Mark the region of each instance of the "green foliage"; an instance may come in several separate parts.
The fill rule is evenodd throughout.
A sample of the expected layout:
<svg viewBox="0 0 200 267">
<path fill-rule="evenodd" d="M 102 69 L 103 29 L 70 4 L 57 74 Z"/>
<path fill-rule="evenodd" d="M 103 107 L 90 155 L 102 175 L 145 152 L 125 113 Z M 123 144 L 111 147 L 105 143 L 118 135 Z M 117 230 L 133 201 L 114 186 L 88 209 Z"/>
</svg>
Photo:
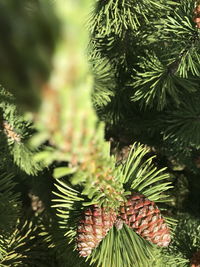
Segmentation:
<svg viewBox="0 0 200 267">
<path fill-rule="evenodd" d="M 28 145 L 29 144 L 17 143 L 12 147 L 11 153 L 13 156 L 14 163 L 18 166 L 29 175 L 35 175 L 45 167 L 46 167 L 43 163 L 39 163 L 34 159 L 34 155 L 35 155 L 37 151 L 32 150 Z"/>
<path fill-rule="evenodd" d="M 59 266 L 66 267 L 72 267 L 70 266 L 81 267 L 79 266 L 87 267 L 88 265 L 83 259 L 77 256 L 77 252 L 73 250 L 74 248 L 74 244 L 70 242 L 70 237 L 65 235 L 65 230 L 59 227 L 57 220 L 57 216 L 49 209 L 47 212 L 47 210 L 38 218 L 37 222 L 38 230 L 37 241 L 35 245 L 36 251 L 42 251 L 40 253 L 46 257 L 46 265 L 53 267 Z M 32 261 L 34 262 L 34 257 Z"/>
<path fill-rule="evenodd" d="M 194 3 L 193 1 L 186 0 L 182 0 L 177 8 L 167 18 L 162 20 L 164 27 L 163 31 L 165 36 L 163 38 L 169 47 L 173 56 L 177 61 L 177 73 L 181 76 L 179 77 L 187 78 L 192 75 L 195 76 L 200 76 L 199 68 L 200 62 L 199 51 L 200 53 L 199 42 L 200 38 L 198 30 L 195 26 L 193 21 Z"/>
<path fill-rule="evenodd" d="M 14 175 L 12 174 L 8 174 L 4 173 L 1 169 L 0 180 L 0 214 L 1 218 L 0 223 L 0 232 L 1 236 L 2 234 L 7 232 L 12 229 L 12 228 L 16 223 L 20 212 L 21 204 L 20 200 L 19 199 L 20 195 L 14 191 L 14 188 L 16 184 L 13 180 L 14 180 Z"/>
<path fill-rule="evenodd" d="M 152 157 L 148 158 L 148 149 L 141 145 L 135 144 L 130 152 L 128 159 L 123 166 L 115 166 L 116 170 L 114 173 L 119 175 L 117 179 L 119 186 L 124 187 L 124 193 L 121 189 L 122 199 L 132 191 L 138 191 L 144 194 L 153 201 L 162 202 L 166 202 L 168 196 L 164 192 L 171 188 L 171 182 L 169 182 L 169 175 L 164 173 L 165 169 L 158 170 L 152 163 Z M 137 262 L 138 266 L 143 266 L 150 258 L 153 259 L 153 246 L 141 238 L 130 229 L 125 226 L 122 230 L 117 231 L 114 227 L 109 233 L 98 248 L 92 253 L 91 260 L 91 264 L 95 262 L 95 266 L 131 266 Z M 82 183 L 83 187 L 77 187 L 77 191 L 63 180 L 57 179 L 55 186 L 59 190 L 54 194 L 58 197 L 52 201 L 56 203 L 53 207 L 57 208 L 58 215 L 60 219 L 60 227 L 65 231 L 65 235 L 69 238 L 74 246 L 75 246 L 76 229 L 85 205 L 90 205 L 95 202 L 99 205 L 104 204 L 104 206 L 114 206 L 117 212 L 118 207 L 120 206 L 121 202 L 117 195 L 112 195 L 118 198 L 116 199 L 109 197 L 107 192 L 98 191 L 98 186 L 95 191 L 97 198 L 94 194 L 94 190 L 90 182 L 90 188 L 85 185 L 87 189 L 85 192 L 84 183 Z M 83 180 L 87 178 L 88 173 L 86 171 L 86 177 L 82 171 L 79 175 Z M 73 181 L 73 176 L 77 176 L 79 171 L 77 169 L 77 173 L 71 174 L 72 176 L 71 180 Z M 99 181 L 102 185 L 106 177 Z M 109 186 L 114 186 L 111 182 Z M 92 198 L 89 202 L 87 198 Z M 93 184 L 95 181 L 93 175 Z M 100 176 L 101 172 L 97 175 Z"/>
<path fill-rule="evenodd" d="M 183 254 L 178 251 L 174 251 L 170 253 L 165 249 L 164 248 L 161 252 L 155 255 L 155 261 L 154 259 L 150 265 L 150 266 L 163 267 L 167 266 L 168 267 L 174 267 L 178 266 L 183 267 L 188 267 L 189 265 L 189 260 L 185 258 Z"/>
<path fill-rule="evenodd" d="M 178 76 L 173 69 L 176 62 L 174 62 L 170 59 L 165 59 L 159 58 L 155 55 L 151 55 L 148 50 L 145 57 L 141 59 L 139 63 L 138 62 L 139 67 L 142 71 L 137 71 L 136 81 L 132 85 L 136 88 L 136 92 L 132 98 L 135 101 L 139 101 L 143 104 L 147 105 L 150 107 L 156 106 L 158 110 L 163 110 L 167 103 L 171 100 L 175 101 L 175 104 L 180 104 L 180 92 L 182 89 L 190 91 L 195 91 L 199 86 L 195 81 L 183 78 Z"/>
<path fill-rule="evenodd" d="M 0 266 L 4 267 L 5 266 L 28 266 L 26 263 L 26 259 L 28 256 L 29 251 L 30 253 L 30 245 L 32 241 L 35 237 L 33 233 L 35 229 L 34 228 L 32 224 L 26 221 L 22 224 L 18 221 L 12 232 L 2 235 L 1 234 L 2 243 L 1 243 L 3 251 L 2 256 L 0 260 Z"/>
<path fill-rule="evenodd" d="M 158 21 L 154 24 L 154 32 L 155 38 L 158 30 L 159 34 L 156 39 L 147 35 L 147 40 L 149 37 L 154 40 L 148 45 L 143 52 L 145 56 L 139 58 L 138 66 L 135 70 L 134 75 L 136 75 L 135 82 L 131 84 L 135 89 L 134 95 L 132 99 L 135 101 L 139 101 L 143 104 L 150 107 L 156 106 L 158 110 L 162 110 L 166 105 L 174 100 L 176 104 L 180 104 L 180 100 L 181 92 L 186 90 L 190 92 L 193 92 L 199 88 L 198 79 L 194 78 L 200 75 L 198 69 L 200 64 L 199 51 L 199 34 L 198 29 L 196 29 L 192 20 L 194 6 L 192 1 L 184 0 L 166 16 Z M 152 50 L 156 52 L 151 53 Z"/>
<path fill-rule="evenodd" d="M 109 35 L 113 33 L 120 36 L 123 34 L 123 31 L 128 29 L 137 30 L 141 24 L 141 20 L 148 22 L 149 19 L 148 16 L 152 11 L 160 12 L 167 8 L 164 5 L 160 0 L 156 2 L 155 1 L 147 0 L 137 1 L 133 0 L 129 1 L 116 1 L 110 0 L 106 3 L 103 3 L 100 1 L 97 2 L 96 11 L 92 18 L 91 29 L 92 27 L 92 32 L 96 32 L 100 35 Z"/>
<path fill-rule="evenodd" d="M 173 267 L 178 266 L 184 267 L 189 266 L 189 259 L 191 259 L 194 253 L 198 250 L 200 245 L 199 234 L 200 220 L 186 213 L 182 213 L 177 216 L 178 222 L 173 240 L 169 247 L 167 248 L 162 249 L 162 259 L 159 255 L 155 262 L 155 266 L 168 266 L 170 267 L 175 266 Z"/>
<path fill-rule="evenodd" d="M 21 210 L 21 218 L 17 220 L 15 224 L 10 231 L 5 233 L 1 234 L 0 251 L 0 266 L 3 267 L 10 266 L 10 267 L 14 266 L 19 267 L 23 266 L 27 267 L 31 266 L 35 267 L 39 266 L 44 267 L 50 266 L 53 267 L 57 266 L 59 262 L 62 262 L 60 266 L 65 262 L 68 260 L 62 256 L 67 253 L 66 247 L 66 243 L 60 242 L 63 241 L 63 232 L 58 229 L 56 222 L 56 220 L 52 221 L 54 217 L 49 210 L 40 215 L 36 217 L 29 213 L 23 213 L 23 210 Z M 32 218 L 29 216 L 32 215 Z"/>
<path fill-rule="evenodd" d="M 137 107 L 135 103 L 130 104 L 130 100 L 138 101 L 140 106 L 145 106 L 148 110 L 157 108 L 158 112 L 167 106 L 173 105 L 177 107 L 181 102 L 182 93 L 192 92 L 199 90 L 199 84 L 198 80 L 199 72 L 199 32 L 193 21 L 194 4 L 193 1 L 183 0 L 181 1 L 165 1 L 165 7 L 162 6 L 162 1 L 158 2 L 152 1 L 122 1 L 118 1 L 115 5 L 112 0 L 107 3 L 98 3 L 95 15 L 91 22 L 93 35 L 93 42 L 92 53 L 96 55 L 98 64 L 99 57 L 108 59 L 112 64 L 112 69 L 109 73 L 115 73 L 113 94 L 108 102 L 102 108 L 101 103 L 106 95 L 110 92 L 109 86 L 98 93 L 98 99 L 95 100 L 95 106 L 102 111 L 100 113 L 102 119 L 105 119 L 109 125 L 113 121 L 118 125 L 128 119 L 125 125 L 131 129 L 130 121 L 135 118 L 135 110 Z M 129 8 L 134 10 L 132 18 L 137 17 L 138 24 L 137 28 L 131 28 L 130 23 L 120 28 L 115 27 L 111 24 L 115 22 L 118 26 L 126 20 L 126 16 L 122 14 L 117 16 L 118 5 L 124 5 L 124 9 Z M 138 16 L 137 9 L 143 15 Z M 115 19 L 110 22 L 110 16 Z M 130 89 L 132 92 L 132 97 L 130 94 Z M 158 5 L 155 13 L 156 5 Z M 116 34 L 115 29 L 118 29 Z"/>
<path fill-rule="evenodd" d="M 198 106 L 199 100 L 199 92 L 190 95 L 186 95 L 182 100 L 178 108 L 174 109 L 168 109 L 164 114 L 159 121 L 161 124 L 157 127 L 162 126 L 163 136 L 164 140 L 169 139 L 175 140 L 179 142 L 179 146 L 181 144 L 185 147 L 187 146 L 192 147 L 199 148 L 200 144 L 199 132 L 200 128 L 199 117 L 200 113 L 199 104 Z M 190 102 L 188 104 L 188 98 L 190 98 Z"/>
<path fill-rule="evenodd" d="M 113 77 L 113 89 L 109 83 L 94 93 L 99 97 L 94 98 L 95 107 L 101 119 L 106 122 L 107 138 L 111 137 L 125 145 L 138 141 L 152 146 L 165 155 L 176 160 L 182 164 L 186 164 L 193 171 L 198 171 L 193 160 L 199 153 L 199 128 L 198 119 L 199 113 L 198 106 L 199 93 L 200 39 L 199 30 L 194 21 L 194 10 L 196 2 L 188 0 L 166 1 L 158 3 L 165 4 L 164 9 L 161 5 L 156 9 L 149 1 L 128 1 L 118 1 L 114 5 L 113 1 L 105 2 L 98 2 L 95 15 L 90 21 L 92 30 L 91 47 L 91 52 L 94 64 L 106 60 L 110 63 L 110 77 Z M 135 11 L 132 17 L 138 21 L 137 28 L 132 28 L 130 22 L 127 27 L 121 25 L 129 18 L 123 14 L 119 17 L 118 7 L 124 4 L 124 10 L 129 8 Z M 141 16 L 137 12 L 137 8 L 141 4 Z M 113 27 L 116 23 L 119 28 Z M 145 12 L 145 19 L 142 13 Z M 109 93 L 110 97 L 106 98 Z"/>
<path fill-rule="evenodd" d="M 107 60 L 99 59 L 99 61 L 96 57 L 93 62 L 92 57 L 91 60 L 91 67 L 94 74 L 94 88 L 92 94 L 92 98 L 94 106 L 98 113 L 98 109 L 100 109 L 111 101 L 111 97 L 113 96 L 114 85 L 114 81 L 115 77 L 113 72 L 112 74 L 112 68 L 110 62 Z"/>
<path fill-rule="evenodd" d="M 0 109 L 1 121 L 1 131 L 2 129 L 1 135 L 4 140 L 2 144 L 2 148 L 7 153 L 2 157 L 6 157 L 8 160 L 12 155 L 12 161 L 24 171 L 30 174 L 35 174 L 44 168 L 44 165 L 35 161 L 33 157 L 36 152 L 30 147 L 28 143 L 28 139 L 33 133 L 33 128 L 31 122 L 27 121 L 17 108 L 16 103 L 14 103 L 15 98 L 3 88 L 1 86 L 0 91 L 0 105 L 1 111 Z"/>
<path fill-rule="evenodd" d="M 125 187 L 129 190 L 133 190 L 138 191 L 145 195 L 148 198 L 153 201 L 160 202 L 166 202 L 168 197 L 165 193 L 168 189 L 172 188 L 171 182 L 169 180 L 169 174 L 164 172 L 167 168 L 159 169 L 152 163 L 153 157 L 149 157 L 145 160 L 149 151 L 149 149 L 142 145 L 135 144 L 130 152 L 129 156 L 122 170 L 124 179 L 123 182 Z"/>
<path fill-rule="evenodd" d="M 200 220 L 190 216 L 180 215 L 180 220 L 171 244 L 169 248 L 159 249 L 143 239 L 125 225 L 119 230 L 114 226 L 88 259 L 79 258 L 76 249 L 77 226 L 86 207 L 95 204 L 101 206 L 114 208 L 116 212 L 126 196 L 134 192 L 140 192 L 152 201 L 159 203 L 162 210 L 170 200 L 169 193 L 174 179 L 168 174 L 163 166 L 175 156 L 177 161 L 184 161 L 189 169 L 188 159 L 200 148 L 199 129 L 199 116 L 200 34 L 193 20 L 194 12 L 194 1 L 186 0 L 166 1 L 140 0 L 118 0 L 98 1 L 89 20 L 90 40 L 88 55 L 89 65 L 82 50 L 87 46 L 88 34 L 83 29 L 83 18 L 89 9 L 90 0 L 84 0 L 78 4 L 71 0 L 64 7 L 64 2 L 22 0 L 5 0 L 0 3 L 0 30 L 3 37 L 0 43 L 0 81 L 15 97 L 0 86 L 0 167 L 3 171 L 0 177 L 0 266 L 78 267 L 82 266 L 123 267 L 136 266 L 141 267 L 188 266 L 190 257 L 200 248 L 199 232 Z M 104 141 L 105 128 L 109 131 L 121 141 L 122 145 L 131 143 L 135 140 L 150 144 L 153 148 L 134 143 L 127 159 L 119 164 L 114 156 L 110 156 L 110 145 Z M 28 193 L 38 191 L 38 198 L 44 203 L 44 210 L 40 213 L 31 210 L 33 204 L 27 201 Z M 21 183 L 16 187 L 14 180 L 19 181 L 23 178 L 10 175 L 11 171 L 19 173 L 26 179 L 25 186 Z M 99 123 L 91 102 L 91 89 L 93 85 L 92 97 L 94 106 L 98 114 L 108 124 Z M 53 184 L 50 175 L 55 178 L 53 208 L 49 208 Z M 166 217 L 166 222 L 173 231 L 176 220 Z M 165 155 L 157 160 L 151 155 L 158 152 Z M 167 205 L 166 215 L 170 217 L 173 208 Z M 62 41 L 57 42 L 62 21 Z M 24 110 L 38 110 L 37 113 L 24 114 Z M 182 188 L 176 191 L 180 200 Z M 48 174 L 42 171 L 48 166 Z M 175 179 L 181 179 L 181 175 L 177 174 Z M 28 210 L 25 216 L 24 209 Z"/>
<path fill-rule="evenodd" d="M 70 187 L 65 183 L 59 180 L 57 180 L 57 182 L 56 186 L 58 190 L 58 192 L 53 193 L 59 198 L 51 200 L 56 203 L 53 207 L 57 208 L 58 214 L 58 215 L 61 219 L 61 224 L 62 228 L 66 228 L 66 224 L 70 230 L 67 231 L 66 235 L 72 238 L 71 242 L 72 241 L 76 234 L 76 223 L 78 222 L 77 217 L 79 217 L 81 212 L 80 208 L 82 203 L 84 199 L 79 192 L 75 190 Z M 67 221 L 73 221 L 73 225 L 72 225 Z"/>
<path fill-rule="evenodd" d="M 38 89 L 41 88 L 42 84 L 47 81 L 52 67 L 51 57 L 55 47 L 55 41 L 58 36 L 58 27 L 59 23 L 54 11 L 53 6 L 49 1 L 38 1 L 29 0 L 25 1 L 17 0 L 13 2 L 12 0 L 3 0 L 0 4 L 0 29 L 1 33 L 4 37 L 1 40 L 1 44 L 0 55 L 1 59 L 0 70 L 0 79 L 2 85 L 15 95 L 17 102 L 22 106 L 29 110 L 38 107 L 40 94 Z"/>
<path fill-rule="evenodd" d="M 199 218 L 196 218 L 192 216 L 188 213 L 182 213 L 177 216 L 178 221 L 179 220 L 175 233 L 175 237 L 173 243 L 169 247 L 168 251 L 172 251 L 174 250 L 179 251 L 183 254 L 185 258 L 189 258 L 190 259 L 193 255 L 194 253 L 200 249 L 200 238 L 199 234 L 200 226 L 200 222 Z"/>
<path fill-rule="evenodd" d="M 138 267 L 147 266 L 147 262 L 154 257 L 153 252 L 154 252 L 153 247 L 154 246 L 140 237 L 132 230 L 127 226 L 125 224 L 121 230 L 116 230 L 116 228 L 112 228 L 99 247 L 93 252 L 91 260 L 91 264 L 96 262 L 95 266 L 99 266 L 106 267 L 106 266 L 113 267 L 118 267 L 120 266 L 125 267 L 129 267 L 133 266 L 137 264 Z"/>
<path fill-rule="evenodd" d="M 93 143 L 90 147 L 90 152 L 85 158 L 82 162 L 77 170 L 70 179 L 71 183 L 76 186 L 82 186 L 82 194 L 88 198 L 88 205 L 96 203 L 100 205 L 118 206 L 118 202 L 122 199 L 122 192 L 124 191 L 120 180 L 122 175 L 120 168 L 116 168 L 115 163 L 115 158 L 110 156 L 110 147 L 109 143 L 105 142 L 103 135 L 102 126 L 101 124 L 96 133 L 95 139 Z"/>
</svg>

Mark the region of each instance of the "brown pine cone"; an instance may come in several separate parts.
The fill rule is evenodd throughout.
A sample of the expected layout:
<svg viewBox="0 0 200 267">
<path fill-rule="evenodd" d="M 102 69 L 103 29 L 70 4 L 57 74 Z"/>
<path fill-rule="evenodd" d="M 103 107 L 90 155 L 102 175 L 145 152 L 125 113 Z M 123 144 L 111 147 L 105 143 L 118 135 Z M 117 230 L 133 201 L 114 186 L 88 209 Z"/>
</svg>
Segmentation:
<svg viewBox="0 0 200 267">
<path fill-rule="evenodd" d="M 200 267 L 200 251 L 197 251 L 193 256 L 191 260 L 191 267 Z"/>
<path fill-rule="evenodd" d="M 125 223 L 137 233 L 145 239 L 159 246 L 164 247 L 168 246 L 170 242 L 170 232 L 168 227 L 161 215 L 160 211 L 153 201 L 151 201 L 141 194 L 137 193 L 133 193 L 128 199 L 129 200 L 120 207 L 120 217 L 123 221 Z"/>
<path fill-rule="evenodd" d="M 89 207 L 84 213 L 82 218 L 79 223 L 77 231 L 77 250 L 79 251 L 79 255 L 83 257 L 86 257 L 91 254 L 92 250 L 92 249 L 96 248 L 112 227 L 116 219 L 116 213 L 112 210 L 99 207 L 96 205 L 92 205 L 94 206 Z"/>
</svg>

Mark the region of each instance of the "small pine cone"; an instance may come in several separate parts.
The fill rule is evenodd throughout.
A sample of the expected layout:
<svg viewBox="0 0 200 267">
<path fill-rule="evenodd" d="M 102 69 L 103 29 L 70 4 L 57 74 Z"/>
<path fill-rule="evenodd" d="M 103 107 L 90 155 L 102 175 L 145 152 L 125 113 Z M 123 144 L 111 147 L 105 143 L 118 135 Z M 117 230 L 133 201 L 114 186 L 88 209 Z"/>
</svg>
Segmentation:
<svg viewBox="0 0 200 267">
<path fill-rule="evenodd" d="M 31 207 L 33 211 L 37 214 L 39 214 L 43 212 L 45 208 L 44 204 L 40 198 L 38 198 L 40 197 L 36 195 L 31 192 L 30 191 L 28 195 L 31 201 Z"/>
<path fill-rule="evenodd" d="M 79 255 L 83 257 L 86 257 L 91 254 L 92 250 L 92 249 L 96 248 L 112 227 L 116 219 L 116 214 L 112 209 L 108 210 L 104 208 L 99 207 L 96 205 L 92 205 L 94 206 L 89 207 L 84 213 L 82 218 L 79 223 L 77 231 L 77 250 L 79 251 Z"/>
<path fill-rule="evenodd" d="M 194 10 L 194 14 L 195 14 L 193 18 L 193 20 L 196 24 L 196 26 L 199 30 L 200 28 L 200 4 L 198 4 Z"/>
<path fill-rule="evenodd" d="M 168 246 L 170 242 L 170 232 L 168 227 L 161 215 L 160 211 L 153 201 L 151 201 L 141 194 L 137 193 L 133 193 L 128 199 L 128 200 L 124 205 L 120 207 L 120 216 L 123 221 L 138 234 L 147 240 L 159 246 L 164 247 Z"/>
<path fill-rule="evenodd" d="M 200 251 L 197 251 L 193 256 L 191 260 L 191 267 L 200 267 Z"/>
</svg>

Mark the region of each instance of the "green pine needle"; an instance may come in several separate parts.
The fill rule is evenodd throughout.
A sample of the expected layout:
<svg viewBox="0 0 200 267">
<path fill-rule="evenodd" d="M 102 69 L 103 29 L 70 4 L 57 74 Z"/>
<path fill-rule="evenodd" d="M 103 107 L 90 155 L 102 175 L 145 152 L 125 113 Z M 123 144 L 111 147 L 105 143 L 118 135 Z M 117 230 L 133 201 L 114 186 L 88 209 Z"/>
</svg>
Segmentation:
<svg viewBox="0 0 200 267">
<path fill-rule="evenodd" d="M 123 177 L 126 190 L 138 191 L 143 194 L 148 198 L 153 201 L 160 202 L 167 202 L 168 195 L 164 192 L 172 188 L 171 181 L 169 181 L 170 175 L 165 172 L 167 168 L 159 169 L 152 163 L 153 157 L 148 158 L 148 154 L 149 150 L 148 148 L 142 145 L 135 143 L 132 147 L 127 161 L 124 166 L 122 171 L 123 173 Z"/>
</svg>

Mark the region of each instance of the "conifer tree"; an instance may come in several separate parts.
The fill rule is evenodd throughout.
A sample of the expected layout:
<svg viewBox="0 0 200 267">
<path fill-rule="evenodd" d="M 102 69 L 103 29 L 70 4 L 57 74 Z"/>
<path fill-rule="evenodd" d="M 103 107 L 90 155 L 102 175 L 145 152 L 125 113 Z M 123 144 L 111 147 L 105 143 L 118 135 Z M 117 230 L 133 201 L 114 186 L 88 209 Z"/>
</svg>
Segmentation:
<svg viewBox="0 0 200 267">
<path fill-rule="evenodd" d="M 150 0 L 116 0 L 100 1 L 84 0 L 80 1 L 4 0 L 0 3 L 0 29 L 2 36 L 0 43 L 0 138 L 0 212 L 0 267 L 30 266 L 41 267 L 49 266 L 69 267 L 90 266 L 105 267 L 200 266 L 200 210 L 199 191 L 200 187 L 199 174 L 200 142 L 199 134 L 200 46 L 200 2 L 191 0 L 158 1 Z"/>
</svg>

